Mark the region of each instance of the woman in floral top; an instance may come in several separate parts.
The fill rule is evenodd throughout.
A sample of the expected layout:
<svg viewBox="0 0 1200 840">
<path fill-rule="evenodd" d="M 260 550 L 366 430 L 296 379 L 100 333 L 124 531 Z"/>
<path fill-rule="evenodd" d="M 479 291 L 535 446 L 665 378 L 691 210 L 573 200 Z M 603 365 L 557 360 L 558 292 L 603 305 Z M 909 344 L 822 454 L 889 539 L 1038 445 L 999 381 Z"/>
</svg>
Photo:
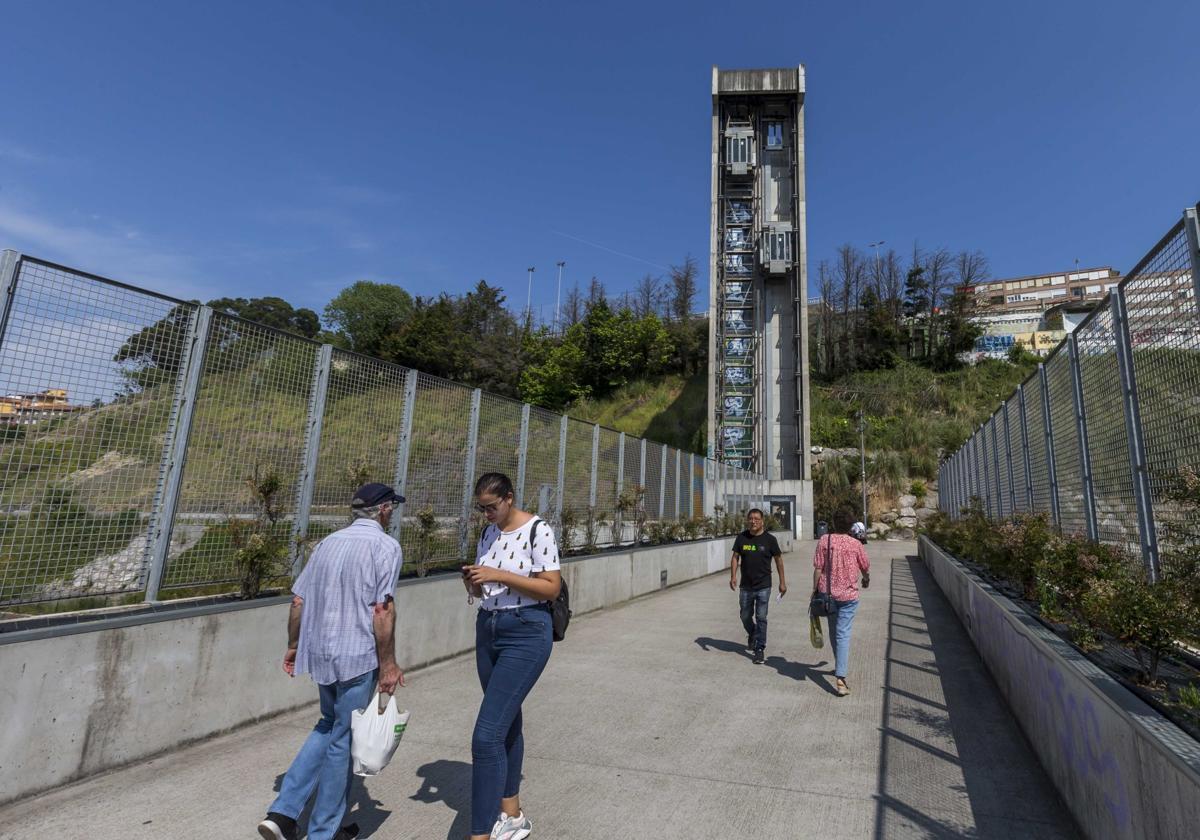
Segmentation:
<svg viewBox="0 0 1200 840">
<path fill-rule="evenodd" d="M 835 532 L 819 539 L 813 556 L 814 574 L 814 595 L 817 591 L 831 593 L 838 609 L 828 617 L 830 638 L 834 641 L 836 690 L 840 697 L 851 693 L 846 680 L 851 630 L 859 599 L 858 580 L 861 571 L 863 588 L 869 586 L 869 562 L 863 544 L 848 534 L 854 522 L 854 514 L 846 510 L 838 510 L 834 515 L 833 522 Z M 826 576 L 826 562 L 832 559 L 831 574 Z"/>
</svg>

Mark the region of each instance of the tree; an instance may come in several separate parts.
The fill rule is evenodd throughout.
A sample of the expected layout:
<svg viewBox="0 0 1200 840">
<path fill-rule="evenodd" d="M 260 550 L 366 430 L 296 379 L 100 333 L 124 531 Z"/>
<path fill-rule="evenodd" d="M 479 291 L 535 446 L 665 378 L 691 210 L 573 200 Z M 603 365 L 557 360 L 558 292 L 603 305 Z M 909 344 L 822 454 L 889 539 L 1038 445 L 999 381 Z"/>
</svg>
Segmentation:
<svg viewBox="0 0 1200 840">
<path fill-rule="evenodd" d="M 125 390 L 129 393 L 137 393 L 169 381 L 178 371 L 182 356 L 184 340 L 193 309 L 200 302 L 194 301 L 191 305 L 183 304 L 176 305 L 163 318 L 131 335 L 113 356 L 113 361 L 121 365 L 121 372 L 126 381 Z"/>
<path fill-rule="evenodd" d="M 568 292 L 564 304 L 562 315 L 564 329 L 579 323 L 583 316 L 584 312 L 584 308 L 583 299 L 577 281 Z"/>
<path fill-rule="evenodd" d="M 367 281 L 358 281 L 340 292 L 324 309 L 324 320 L 339 337 L 354 351 L 368 355 L 378 356 L 385 338 L 403 324 L 414 311 L 413 297 L 397 285 Z"/>
<path fill-rule="evenodd" d="M 588 312 L 602 302 L 607 306 L 606 290 L 602 282 L 594 275 L 589 282 L 587 304 L 587 308 Z"/>
<path fill-rule="evenodd" d="M 657 311 L 662 293 L 660 280 L 647 273 L 637 284 L 632 309 L 636 317 L 640 318 Z"/>
<path fill-rule="evenodd" d="M 286 331 L 308 338 L 316 338 L 320 330 L 320 320 L 313 310 L 305 308 L 296 309 L 287 301 L 277 297 L 263 297 L 261 298 L 222 298 L 209 301 L 208 305 L 215 311 Z"/>
<path fill-rule="evenodd" d="M 695 259 L 688 254 L 682 264 L 670 266 L 669 272 L 671 287 L 671 298 L 670 302 L 671 314 L 675 321 L 682 322 L 688 320 L 691 314 L 692 306 L 697 290 L 697 282 L 698 268 Z"/>
</svg>

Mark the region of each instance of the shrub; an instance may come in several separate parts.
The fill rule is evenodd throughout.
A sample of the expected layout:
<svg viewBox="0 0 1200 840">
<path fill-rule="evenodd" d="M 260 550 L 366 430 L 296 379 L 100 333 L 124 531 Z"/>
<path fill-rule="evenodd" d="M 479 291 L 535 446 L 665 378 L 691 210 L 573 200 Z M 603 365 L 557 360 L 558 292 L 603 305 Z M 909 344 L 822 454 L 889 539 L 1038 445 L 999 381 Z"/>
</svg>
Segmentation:
<svg viewBox="0 0 1200 840">
<path fill-rule="evenodd" d="M 279 494 L 283 487 L 282 478 L 274 470 L 262 475 L 256 467 L 254 475 L 244 480 L 257 510 L 255 517 L 249 520 L 230 517 L 225 524 L 233 550 L 233 558 L 239 581 L 240 597 L 246 601 L 258 596 L 265 581 L 283 577 L 286 573 L 289 543 L 286 524 L 280 522 L 282 512 Z"/>
<path fill-rule="evenodd" d="M 560 553 L 564 555 L 571 551 L 574 543 L 575 533 L 578 526 L 578 517 L 572 508 L 564 507 L 561 511 L 559 525 Z"/>
<path fill-rule="evenodd" d="M 1158 670 L 1162 657 L 1171 653 L 1179 640 L 1196 624 L 1198 606 L 1188 598 L 1177 579 L 1164 578 L 1155 583 L 1148 582 L 1140 566 L 1127 563 L 1113 581 L 1096 581 L 1084 597 L 1084 608 L 1088 617 L 1095 625 L 1133 650 L 1142 670 L 1141 678 L 1147 685 L 1158 685 Z"/>
</svg>

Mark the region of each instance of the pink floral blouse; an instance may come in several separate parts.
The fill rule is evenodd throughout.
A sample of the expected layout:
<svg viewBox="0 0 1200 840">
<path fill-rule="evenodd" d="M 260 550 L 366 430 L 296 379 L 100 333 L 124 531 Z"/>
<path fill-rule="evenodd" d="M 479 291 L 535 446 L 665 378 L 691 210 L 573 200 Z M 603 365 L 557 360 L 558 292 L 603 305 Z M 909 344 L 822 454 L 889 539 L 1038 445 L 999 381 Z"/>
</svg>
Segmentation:
<svg viewBox="0 0 1200 840">
<path fill-rule="evenodd" d="M 859 596 L 858 583 L 859 571 L 869 572 L 870 565 L 864 547 L 856 538 L 842 534 L 831 534 L 820 539 L 814 552 L 813 567 L 821 571 L 818 587 L 821 592 L 827 592 L 827 577 L 825 567 L 826 558 L 829 553 L 832 557 L 832 595 L 836 601 L 850 601 L 857 600 Z"/>
</svg>

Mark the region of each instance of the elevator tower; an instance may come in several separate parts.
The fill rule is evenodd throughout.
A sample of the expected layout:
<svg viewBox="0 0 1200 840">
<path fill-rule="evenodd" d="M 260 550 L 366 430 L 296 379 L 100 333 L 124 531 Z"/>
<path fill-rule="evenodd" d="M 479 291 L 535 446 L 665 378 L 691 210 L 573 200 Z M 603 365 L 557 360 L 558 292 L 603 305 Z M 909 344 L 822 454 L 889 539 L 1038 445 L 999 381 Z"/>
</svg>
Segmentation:
<svg viewBox="0 0 1200 840">
<path fill-rule="evenodd" d="M 712 165 L 710 278 L 709 419 L 708 445 L 710 456 L 769 478 L 769 495 L 792 500 L 792 510 L 807 521 L 811 510 L 811 477 L 804 159 L 804 67 L 757 70 L 723 70 L 712 67 Z"/>
</svg>

